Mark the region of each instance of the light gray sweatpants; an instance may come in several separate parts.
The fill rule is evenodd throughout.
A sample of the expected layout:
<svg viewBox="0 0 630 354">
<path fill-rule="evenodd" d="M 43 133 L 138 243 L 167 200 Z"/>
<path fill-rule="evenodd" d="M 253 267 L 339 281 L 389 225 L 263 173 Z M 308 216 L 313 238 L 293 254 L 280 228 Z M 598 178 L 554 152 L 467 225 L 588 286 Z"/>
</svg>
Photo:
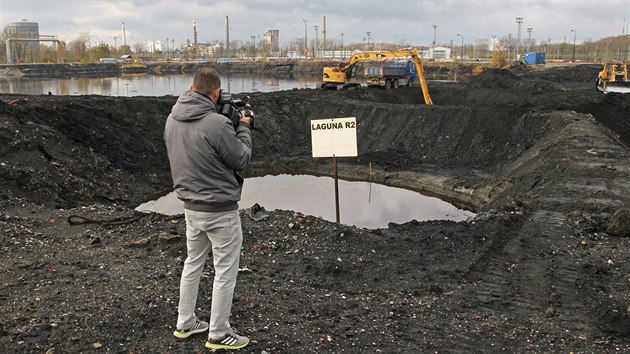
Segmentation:
<svg viewBox="0 0 630 354">
<path fill-rule="evenodd" d="M 209 251 L 212 249 L 213 260 L 215 272 L 212 293 L 211 315 L 209 325 L 209 338 L 216 339 L 223 338 L 230 326 L 229 320 L 238 271 L 242 241 L 242 235 L 241 222 L 238 210 L 223 212 L 204 212 L 185 210 L 187 246 L 187 256 L 182 273 L 180 285 L 180 296 L 178 310 L 177 329 L 185 329 L 191 327 L 196 321 L 195 309 L 200 280 Z"/>
</svg>

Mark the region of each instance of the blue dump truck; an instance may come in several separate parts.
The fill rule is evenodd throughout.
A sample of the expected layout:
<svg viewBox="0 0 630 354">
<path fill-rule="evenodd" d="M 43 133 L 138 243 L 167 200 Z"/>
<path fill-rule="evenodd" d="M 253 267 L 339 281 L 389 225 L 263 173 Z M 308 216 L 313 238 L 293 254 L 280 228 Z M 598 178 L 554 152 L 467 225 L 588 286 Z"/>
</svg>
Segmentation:
<svg viewBox="0 0 630 354">
<path fill-rule="evenodd" d="M 395 88 L 402 86 L 410 86 L 417 75 L 413 61 L 403 60 L 397 60 L 395 61 L 389 60 L 383 61 L 375 61 L 364 64 L 364 74 L 367 86 L 370 87 L 385 87 L 386 89 Z"/>
</svg>

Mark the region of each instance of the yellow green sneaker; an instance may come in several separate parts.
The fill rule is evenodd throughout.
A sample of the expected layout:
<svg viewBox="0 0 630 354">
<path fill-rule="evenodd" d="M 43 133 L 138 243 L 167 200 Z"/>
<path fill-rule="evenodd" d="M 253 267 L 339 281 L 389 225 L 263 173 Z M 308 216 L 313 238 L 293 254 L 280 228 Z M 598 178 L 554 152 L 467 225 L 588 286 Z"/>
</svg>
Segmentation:
<svg viewBox="0 0 630 354">
<path fill-rule="evenodd" d="M 239 349 L 244 347 L 248 345 L 250 341 L 248 337 L 237 335 L 231 327 L 224 337 L 220 339 L 210 339 L 205 343 L 205 347 L 211 349 Z"/>
<path fill-rule="evenodd" d="M 191 327 L 187 329 L 178 329 L 173 332 L 173 335 L 178 338 L 183 339 L 187 338 L 192 335 L 197 333 L 201 333 L 207 331 L 209 327 L 208 323 L 203 321 L 197 320 L 196 320 L 195 324 Z"/>
</svg>

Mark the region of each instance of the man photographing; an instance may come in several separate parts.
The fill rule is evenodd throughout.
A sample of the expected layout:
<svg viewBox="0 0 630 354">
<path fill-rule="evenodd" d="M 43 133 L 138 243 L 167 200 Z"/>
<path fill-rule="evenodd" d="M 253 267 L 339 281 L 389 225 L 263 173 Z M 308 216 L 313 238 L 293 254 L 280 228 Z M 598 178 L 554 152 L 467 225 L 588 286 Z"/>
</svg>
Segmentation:
<svg viewBox="0 0 630 354">
<path fill-rule="evenodd" d="M 193 334 L 209 331 L 205 346 L 211 349 L 236 349 L 245 347 L 249 342 L 248 338 L 235 333 L 229 322 L 234 290 L 236 284 L 243 236 L 238 208 L 243 180 L 237 173 L 248 166 L 252 151 L 250 127 L 252 119 L 242 111 L 236 128 L 227 117 L 218 113 L 217 103 L 221 94 L 220 76 L 212 69 L 202 68 L 195 73 L 191 89 L 180 96 L 167 119 L 164 134 L 175 192 L 184 203 L 186 225 L 187 255 L 181 277 L 177 325 L 174 335 L 178 338 L 186 338 Z M 215 272 L 213 285 L 210 323 L 204 322 L 196 317 L 195 310 L 200 280 L 206 260 L 211 249 Z"/>
</svg>

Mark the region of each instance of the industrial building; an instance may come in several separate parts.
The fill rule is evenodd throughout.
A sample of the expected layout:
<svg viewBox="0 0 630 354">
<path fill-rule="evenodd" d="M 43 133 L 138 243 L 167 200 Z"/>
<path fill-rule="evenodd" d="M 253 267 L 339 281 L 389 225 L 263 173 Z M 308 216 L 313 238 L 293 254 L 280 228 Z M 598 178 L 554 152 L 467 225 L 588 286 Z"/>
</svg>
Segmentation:
<svg viewBox="0 0 630 354">
<path fill-rule="evenodd" d="M 278 51 L 279 49 L 279 30 L 272 29 L 265 32 L 264 31 L 263 37 L 263 41 L 269 50 L 274 51 Z"/>
<path fill-rule="evenodd" d="M 444 60 L 451 59 L 451 48 L 445 47 L 437 47 L 433 48 L 429 48 L 429 50 L 428 51 L 423 53 L 423 58 L 428 58 L 438 60 Z"/>
<path fill-rule="evenodd" d="M 7 53 L 11 53 L 11 58 L 7 57 L 7 62 L 11 63 L 31 61 L 36 61 L 39 57 L 39 42 L 36 40 L 40 38 L 39 29 L 39 24 L 36 22 L 31 22 L 26 19 L 21 19 L 17 21 L 9 23 L 3 28 L 3 35 L 7 43 L 7 47 L 10 45 L 11 47 L 7 49 Z"/>
</svg>

